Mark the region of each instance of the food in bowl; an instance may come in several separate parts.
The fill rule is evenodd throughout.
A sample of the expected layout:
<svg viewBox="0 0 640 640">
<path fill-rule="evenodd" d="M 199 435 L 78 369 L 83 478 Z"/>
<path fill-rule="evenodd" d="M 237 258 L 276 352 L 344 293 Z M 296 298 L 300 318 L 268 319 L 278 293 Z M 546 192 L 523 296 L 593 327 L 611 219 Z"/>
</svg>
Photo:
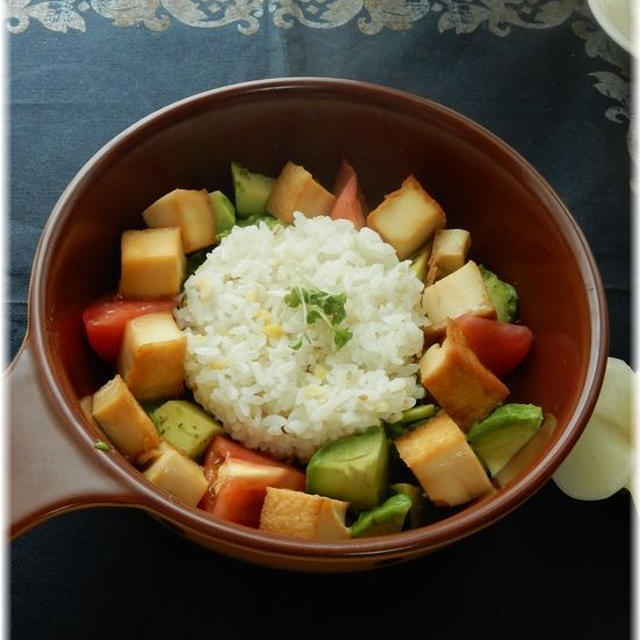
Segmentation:
<svg viewBox="0 0 640 640">
<path fill-rule="evenodd" d="M 419 303 L 421 284 L 411 270 L 409 261 L 399 262 L 393 248 L 367 227 L 358 232 L 349 221 L 320 216 L 309 218 L 296 212 L 291 225 L 273 230 L 263 223 L 234 230 L 185 283 L 183 297 L 175 315 L 178 324 L 186 338 L 185 379 L 197 402 L 221 420 L 232 437 L 253 449 L 261 449 L 281 459 L 295 458 L 306 463 L 318 448 L 339 437 L 359 432 L 376 423 L 398 421 L 425 393 L 416 376 L 424 341 Z"/>
<path fill-rule="evenodd" d="M 288 161 L 277 178 L 259 175 L 233 162 L 234 203 L 220 191 L 175 189 L 142 212 L 147 229 L 126 231 L 122 234 L 120 291 L 112 300 L 99 300 L 83 313 L 87 335 L 96 352 L 116 366 L 116 375 L 94 394 L 92 413 L 114 445 L 154 483 L 216 517 L 279 534 L 302 538 L 341 539 L 385 534 L 424 525 L 494 491 L 510 460 L 535 438 L 543 422 L 542 408 L 527 404 L 504 404 L 510 392 L 503 379 L 525 358 L 533 340 L 529 329 L 516 323 L 517 291 L 468 257 L 472 240 L 467 230 L 446 228 L 446 212 L 412 175 L 370 212 L 353 168 L 343 161 L 332 192 L 321 186 L 305 168 Z"/>
</svg>

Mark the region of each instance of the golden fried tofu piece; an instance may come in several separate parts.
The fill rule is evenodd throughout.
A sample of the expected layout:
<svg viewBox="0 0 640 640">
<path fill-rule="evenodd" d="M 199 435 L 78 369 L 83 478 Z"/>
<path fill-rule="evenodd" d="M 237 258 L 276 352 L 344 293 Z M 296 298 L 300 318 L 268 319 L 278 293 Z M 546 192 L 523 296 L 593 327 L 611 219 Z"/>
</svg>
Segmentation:
<svg viewBox="0 0 640 640">
<path fill-rule="evenodd" d="M 410 175 L 403 182 L 399 189 L 385 196 L 383 202 L 367 215 L 367 225 L 376 231 L 384 240 L 395 248 L 399 259 L 403 260 L 416 251 L 429 240 L 436 230 L 442 228 L 446 223 L 446 216 L 439 204 L 426 192 L 414 176 Z"/>
<path fill-rule="evenodd" d="M 272 215 L 287 223 L 291 223 L 293 219 L 293 212 L 298 211 L 309 217 L 320 215 L 329 215 L 336 197 L 314 180 L 312 174 L 301 166 L 289 161 L 278 176 L 266 204 L 266 210 Z"/>
<path fill-rule="evenodd" d="M 118 450 L 126 457 L 135 462 L 139 460 L 158 445 L 160 441 L 152 421 L 133 395 L 119 374 L 104 385 L 93 395 L 91 413 Z"/>
<path fill-rule="evenodd" d="M 345 525 L 345 520 L 348 503 L 325 497 L 287 489 L 268 487 L 260 518 L 260 529 L 274 533 L 307 539 L 328 540 L 346 539 L 350 537 L 349 529 Z"/>
<path fill-rule="evenodd" d="M 145 402 L 178 396 L 183 392 L 184 362 L 186 350 L 186 338 L 178 328 L 171 312 L 159 312 L 139 316 L 127 322 L 118 362 L 118 371 L 135 397 L 140 401 Z"/>
<path fill-rule="evenodd" d="M 121 240 L 121 277 L 119 291 L 125 297 L 157 298 L 173 296 L 178 294 L 185 275 L 186 261 L 183 249 L 180 229 L 176 227 L 124 231 Z"/>
<path fill-rule="evenodd" d="M 462 267 L 425 288 L 422 297 L 422 307 L 429 322 L 424 328 L 425 340 L 427 345 L 442 338 L 445 332 L 447 319 L 458 317 L 465 314 L 471 314 L 481 317 L 496 318 L 496 311 L 490 300 L 481 272 L 476 263 L 470 260 Z"/>
<path fill-rule="evenodd" d="M 147 225 L 152 228 L 176 227 L 180 229 L 182 244 L 185 253 L 189 253 L 209 246 L 215 243 L 216 237 L 215 218 L 213 212 L 209 195 L 206 190 L 197 190 L 175 189 L 160 198 L 147 208 L 142 214 Z"/>
<path fill-rule="evenodd" d="M 467 345 L 464 337 L 454 321 L 450 320 L 447 325 L 447 336 L 442 345 L 434 344 L 424 353 L 419 363 L 421 382 L 437 402 L 464 431 L 468 430 L 472 425 L 485 417 L 508 396 L 509 390 L 499 379 L 480 362 L 475 354 Z"/>
<path fill-rule="evenodd" d="M 457 506 L 494 490 L 481 463 L 467 442 L 464 434 L 458 426 L 443 410 L 434 418 L 401 436 L 394 441 L 400 456 L 414 474 L 430 500 L 438 506 Z"/>
<path fill-rule="evenodd" d="M 422 299 L 422 306 L 429 320 L 434 324 L 446 324 L 447 318 L 453 318 L 466 314 L 472 314 L 484 317 L 495 317 L 495 309 L 491 303 L 480 270 L 475 262 L 470 260 L 462 267 L 431 285 L 425 288 Z"/>
<path fill-rule="evenodd" d="M 429 264 L 426 282 L 427 285 L 431 285 L 437 280 L 458 270 L 465 264 L 471 243 L 471 237 L 468 231 L 461 229 L 440 229 L 435 233 L 431 255 L 429 259 Z"/>
<path fill-rule="evenodd" d="M 189 505 L 195 507 L 203 497 L 208 487 L 208 483 L 205 477 L 203 468 L 188 457 L 164 441 L 161 441 L 158 447 L 158 456 L 144 472 L 144 476 L 152 482 L 176 496 Z"/>
</svg>

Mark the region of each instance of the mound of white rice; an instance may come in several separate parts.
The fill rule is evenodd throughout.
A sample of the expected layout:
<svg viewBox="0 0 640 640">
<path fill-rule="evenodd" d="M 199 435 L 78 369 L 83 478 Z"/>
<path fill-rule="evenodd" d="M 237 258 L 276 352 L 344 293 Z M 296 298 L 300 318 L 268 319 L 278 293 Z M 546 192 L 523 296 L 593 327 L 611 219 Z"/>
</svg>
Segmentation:
<svg viewBox="0 0 640 640">
<path fill-rule="evenodd" d="M 294 225 L 272 231 L 264 224 L 234 229 L 185 283 L 185 293 L 176 319 L 187 337 L 186 380 L 197 401 L 222 421 L 227 432 L 249 447 L 267 451 L 282 459 L 297 458 L 304 462 L 322 445 L 344 435 L 359 432 L 382 421 L 395 421 L 425 393 L 416 378 L 423 339 L 420 301 L 422 285 L 409 268 L 409 261 L 399 262 L 393 248 L 367 227 L 357 232 L 350 222 L 321 216 L 310 219 L 296 213 Z M 353 336 L 342 348 L 336 349 L 330 329 L 319 320 L 307 326 L 301 307 L 290 308 L 283 297 L 296 286 L 335 294 L 346 293 L 346 318 L 340 326 L 348 326 Z M 307 336 L 298 350 L 293 349 L 305 331 Z"/>
</svg>

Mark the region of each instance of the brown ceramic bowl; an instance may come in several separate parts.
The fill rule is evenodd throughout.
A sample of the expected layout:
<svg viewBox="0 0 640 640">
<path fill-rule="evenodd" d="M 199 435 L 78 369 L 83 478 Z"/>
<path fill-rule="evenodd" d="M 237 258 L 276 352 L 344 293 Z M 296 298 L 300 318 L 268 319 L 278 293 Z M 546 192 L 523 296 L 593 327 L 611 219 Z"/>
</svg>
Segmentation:
<svg viewBox="0 0 640 640">
<path fill-rule="evenodd" d="M 28 337 L 8 372 L 11 439 L 11 531 L 14 536 L 57 513 L 88 506 L 124 505 L 143 509 L 162 519 L 193 540 L 219 552 L 264 565 L 308 571 L 339 571 L 371 568 L 423 555 L 475 532 L 508 513 L 540 488 L 567 454 L 589 418 L 601 385 L 608 346 L 607 310 L 600 278 L 585 239 L 561 201 L 539 174 L 505 143 L 469 120 L 433 102 L 393 90 L 350 81 L 308 78 L 271 80 L 237 85 L 194 96 L 152 114 L 111 141 L 85 165 L 60 198 L 42 234 L 32 273 Z M 236 158 L 256 171 L 275 175 L 289 158 L 306 166 L 329 186 L 343 153 L 358 170 L 364 192 L 374 204 L 412 172 L 445 208 L 449 223 L 472 231 L 472 256 L 517 286 L 521 297 L 521 320 L 536 333 L 535 346 L 525 365 L 509 383 L 513 400 L 537 403 L 557 417 L 558 426 L 542 454 L 504 489 L 448 518 L 426 527 L 388 536 L 331 543 L 308 542 L 278 537 L 211 518 L 205 512 L 185 506 L 148 482 L 116 452 L 96 451 L 94 441 L 102 435 L 96 424 L 85 416 L 79 400 L 102 384 L 110 374 L 85 342 L 80 317 L 82 309 L 98 296 L 114 290 L 118 278 L 119 236 L 124 229 L 143 226 L 140 213 L 154 199 L 175 187 L 230 190 L 229 161 Z"/>
</svg>

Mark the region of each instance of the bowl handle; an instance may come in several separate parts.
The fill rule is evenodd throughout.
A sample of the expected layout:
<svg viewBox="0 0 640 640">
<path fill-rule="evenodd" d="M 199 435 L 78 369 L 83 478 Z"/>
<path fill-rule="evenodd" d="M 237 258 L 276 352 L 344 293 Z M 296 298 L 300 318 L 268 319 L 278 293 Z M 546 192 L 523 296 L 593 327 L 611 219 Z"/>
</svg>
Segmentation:
<svg viewBox="0 0 640 640">
<path fill-rule="evenodd" d="M 9 456 L 9 534 L 12 539 L 50 517 L 78 508 L 101 505 L 136 505 L 136 500 L 132 491 L 96 462 L 95 453 L 82 446 L 57 418 L 42 388 L 35 365 L 31 342 L 28 336 L 5 374 L 8 406 Z"/>
</svg>

